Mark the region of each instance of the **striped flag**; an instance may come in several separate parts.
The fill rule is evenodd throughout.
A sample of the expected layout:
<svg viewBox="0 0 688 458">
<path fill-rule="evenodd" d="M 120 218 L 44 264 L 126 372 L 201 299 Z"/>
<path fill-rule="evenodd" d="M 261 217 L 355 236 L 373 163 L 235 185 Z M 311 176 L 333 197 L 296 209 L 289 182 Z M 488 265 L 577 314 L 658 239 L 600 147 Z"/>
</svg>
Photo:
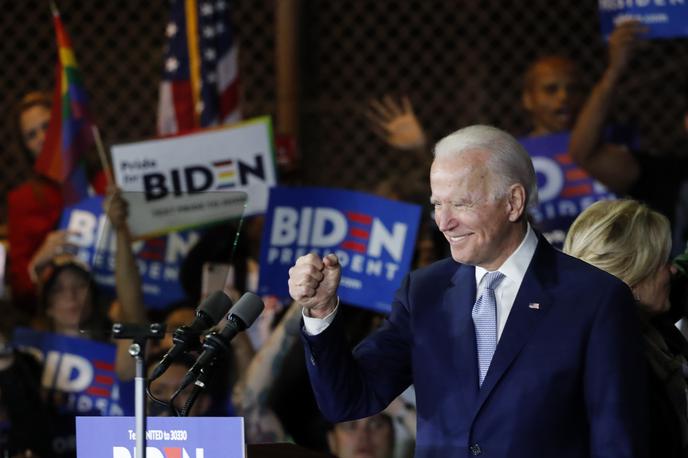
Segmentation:
<svg viewBox="0 0 688 458">
<path fill-rule="evenodd" d="M 87 106 L 87 99 L 82 77 L 68 36 L 56 7 L 52 5 L 54 25 L 57 39 L 58 57 L 50 122 L 43 147 L 34 165 L 36 172 L 53 180 L 62 185 L 65 206 L 76 203 L 88 195 L 88 181 L 85 168 L 84 157 L 87 150 L 93 143 L 93 137 Z"/>
<path fill-rule="evenodd" d="M 159 92 L 158 121 L 158 134 L 165 135 L 180 133 L 201 127 L 206 127 L 240 120 L 238 89 L 239 85 L 238 70 L 238 48 L 233 37 L 231 23 L 231 6 L 228 0 L 172 0 L 171 18 L 166 28 L 167 45 L 165 50 L 163 76 Z"/>
</svg>

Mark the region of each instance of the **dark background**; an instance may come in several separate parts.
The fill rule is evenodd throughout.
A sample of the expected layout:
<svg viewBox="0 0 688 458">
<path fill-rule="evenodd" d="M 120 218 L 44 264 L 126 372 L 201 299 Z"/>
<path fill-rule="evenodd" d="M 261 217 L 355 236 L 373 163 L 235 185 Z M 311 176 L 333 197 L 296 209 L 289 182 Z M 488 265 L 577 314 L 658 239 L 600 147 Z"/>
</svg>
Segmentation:
<svg viewBox="0 0 688 458">
<path fill-rule="evenodd" d="M 592 84 L 605 67 L 605 47 L 599 32 L 596 0 L 451 1 L 447 0 L 302 0 L 300 8 L 301 133 L 299 140 L 305 180 L 314 184 L 367 189 L 384 177 L 405 175 L 416 165 L 409 155 L 389 149 L 368 130 L 361 112 L 367 100 L 389 92 L 409 94 L 432 142 L 463 125 L 478 122 L 495 124 L 520 135 L 527 131 L 526 117 L 520 106 L 521 75 L 528 62 L 539 54 L 566 53 L 580 62 L 586 83 Z M 159 81 L 168 4 L 161 0 L 78 1 L 59 0 L 59 6 L 90 94 L 90 108 L 108 144 L 140 140 L 154 136 Z M 5 115 L 1 127 L 0 181 L 3 194 L 26 177 L 27 167 L 18 151 L 13 125 L 13 105 L 27 90 L 52 89 L 56 57 L 54 33 L 47 0 L 0 0 L 0 48 L 1 76 L 0 107 Z M 635 123 L 640 133 L 642 148 L 679 154 L 685 96 L 687 40 L 653 41 L 641 50 L 621 88 L 614 115 L 621 121 Z M 242 107 L 245 117 L 275 113 L 275 42 L 274 21 L 276 0 L 234 0 L 235 27 L 241 48 Z M 4 198 L 0 215 L 4 215 Z"/>
</svg>

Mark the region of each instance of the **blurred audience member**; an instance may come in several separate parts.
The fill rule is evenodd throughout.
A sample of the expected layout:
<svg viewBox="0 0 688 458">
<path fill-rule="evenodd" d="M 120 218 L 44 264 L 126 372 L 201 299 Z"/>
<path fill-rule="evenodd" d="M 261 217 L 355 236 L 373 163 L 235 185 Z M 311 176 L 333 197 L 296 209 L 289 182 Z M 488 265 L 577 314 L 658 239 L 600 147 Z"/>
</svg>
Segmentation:
<svg viewBox="0 0 688 458">
<path fill-rule="evenodd" d="M 574 61 L 562 55 L 548 55 L 535 59 L 524 72 L 521 99 L 523 107 L 529 115 L 530 127 L 529 136 L 539 136 L 566 131 L 572 127 L 582 103 L 584 94 L 579 71 Z M 400 149 L 421 151 L 431 159 L 427 136 L 414 111 L 409 98 L 405 95 L 399 100 L 387 95 L 378 100 L 370 100 L 368 109 L 365 113 L 372 131 L 390 146 Z"/>
<path fill-rule="evenodd" d="M 218 416 L 233 415 L 234 410 L 230 400 L 232 387 L 240 375 L 242 368 L 241 364 L 248 365 L 254 352 L 244 333 L 240 333 L 231 342 L 232 352 L 227 355 L 219 356 L 213 373 L 213 383 L 208 385 L 207 392 L 211 400 L 208 407 L 208 415 Z M 150 341 L 149 346 L 149 353 L 154 355 L 146 360 L 150 364 L 157 363 L 161 358 L 173 345 L 174 332 L 181 326 L 188 326 L 195 318 L 197 305 L 189 300 L 185 300 L 175 304 L 159 313 L 154 313 L 154 321 L 165 323 L 166 331 L 164 338 L 159 341 Z M 189 348 L 189 357 L 197 356 L 201 350 L 200 343 L 197 348 Z M 218 326 L 223 326 L 223 320 Z M 159 355 L 157 359 L 155 355 Z"/>
<path fill-rule="evenodd" d="M 153 317 L 152 321 L 157 322 L 164 323 L 166 327 L 166 332 L 164 336 L 161 340 L 154 340 L 149 342 L 150 354 L 165 353 L 173 346 L 173 335 L 175 330 L 182 326 L 189 325 L 195 317 L 196 311 L 196 304 L 186 299 L 170 305 L 163 309 L 150 311 L 149 315 Z"/>
<path fill-rule="evenodd" d="M 175 359 L 161 376 L 152 382 L 150 386 L 150 393 L 160 401 L 168 402 L 181 384 L 187 372 L 195 362 L 195 358 L 189 354 L 182 354 L 179 358 Z M 148 398 L 148 414 L 154 416 L 175 416 L 176 412 L 181 412 L 190 397 L 194 385 L 190 384 L 175 399 L 173 405 L 167 407 Z M 213 390 L 209 388 L 200 392 L 189 412 L 189 416 L 203 416 L 209 413 L 211 405 L 211 398 L 209 392 Z M 148 361 L 148 370 L 149 376 L 165 354 L 159 353 L 150 357 Z M 215 379 L 211 379 L 211 385 Z"/>
<path fill-rule="evenodd" d="M 52 259 L 51 263 L 43 268 L 40 275 L 41 292 L 40 296 L 41 310 L 43 314 L 43 322 L 49 331 L 58 334 L 76 337 L 81 337 L 80 329 L 91 329 L 95 332 L 103 334 L 108 327 L 107 318 L 107 306 L 98 295 L 97 290 L 90 273 L 90 269 L 80 261 L 70 255 L 63 255 Z"/>
<path fill-rule="evenodd" d="M 286 357 L 299 340 L 301 321 L 301 307 L 293 303 L 268 339 L 253 359 L 243 379 L 236 385 L 233 396 L 233 400 L 239 414 L 244 417 L 247 443 L 274 442 L 283 442 L 291 439 L 281 420 L 273 410 L 269 401 L 269 393 L 276 383 L 286 361 Z M 392 415 L 399 420 L 401 425 L 409 430 L 406 435 L 415 438 L 415 409 L 406 407 L 401 400 L 395 400 L 385 413 L 366 419 L 334 425 L 327 435 L 327 441 L 330 451 L 341 457 L 367 456 L 376 457 L 391 457 L 395 438 Z M 308 424 L 317 424 L 320 414 L 309 419 L 303 415 L 301 421 Z M 372 329 L 366 329 L 360 334 L 367 334 Z M 364 336 L 354 337 L 359 341 Z"/>
<path fill-rule="evenodd" d="M 387 144 L 397 149 L 414 151 L 427 155 L 428 145 L 428 139 L 414 111 L 409 96 L 402 96 L 399 101 L 390 95 L 386 95 L 380 99 L 370 99 L 368 111 L 363 112 L 368 119 L 371 130 Z"/>
<path fill-rule="evenodd" d="M 86 340 L 109 341 L 110 323 L 108 316 L 110 300 L 104 297 L 98 289 L 87 265 L 69 253 L 63 253 L 51 258 L 48 262 L 41 265 L 37 273 L 39 296 L 39 314 L 34 322 L 37 328 L 60 335 Z M 126 223 L 127 211 L 126 204 L 114 189 L 105 204 L 107 213 L 115 230 L 118 244 L 115 261 L 116 267 L 116 288 L 119 298 L 118 321 L 130 323 L 144 323 L 145 319 L 137 268 L 131 249 L 131 242 Z M 74 456 L 75 439 L 74 406 L 70 406 L 69 393 L 53 389 L 54 379 L 48 378 L 44 387 L 51 389 L 49 401 L 59 414 L 52 422 L 56 435 L 51 456 Z M 117 350 L 114 363 L 116 375 L 121 382 L 133 379 L 135 370 L 133 358 L 127 352 L 130 341 L 116 340 Z M 93 406 L 94 413 L 99 411 Z"/>
<path fill-rule="evenodd" d="M 34 357 L 27 353 L 18 350 L 9 345 L 14 323 L 14 310 L 7 302 L 1 302 L 0 307 L 0 364 L 0 452 L 4 456 L 16 458 L 29 456 L 48 458 L 52 456 L 52 444 L 54 433 L 51 425 L 55 415 L 43 400 L 41 385 L 41 365 Z"/>
<path fill-rule="evenodd" d="M 529 136 L 537 136 L 561 132 L 571 129 L 583 101 L 584 94 L 579 72 L 575 63 L 569 58 L 558 55 L 548 55 L 537 59 L 528 66 L 523 78 L 523 89 L 521 98 L 524 109 L 528 112 L 531 125 Z M 372 131 L 390 146 L 398 149 L 422 152 L 430 160 L 427 136 L 414 111 L 408 96 L 403 96 L 399 101 L 388 94 L 380 99 L 370 100 L 368 109 L 365 113 Z"/>
<path fill-rule="evenodd" d="M 598 201 L 580 214 L 571 227 L 564 246 L 566 252 L 614 275 L 625 282 L 632 290 L 637 303 L 642 324 L 646 358 L 649 365 L 649 416 L 646 422 L 650 430 L 650 446 L 653 456 L 670 457 L 688 457 L 688 407 L 687 402 L 688 386 L 686 382 L 688 363 L 688 344 L 675 327 L 663 322 L 670 307 L 669 299 L 671 270 L 668 260 L 671 243 L 669 222 L 666 217 L 634 200 Z"/>
<path fill-rule="evenodd" d="M 523 80 L 522 102 L 524 109 L 528 112 L 531 123 L 531 129 L 529 136 L 538 136 L 567 131 L 572 127 L 582 103 L 584 94 L 579 71 L 575 63 L 567 57 L 556 55 L 551 55 L 538 58 L 526 70 Z"/>
<path fill-rule="evenodd" d="M 373 416 L 357 420 L 335 424 L 327 437 L 330 451 L 339 458 L 392 458 L 394 450 L 394 430 L 392 420 L 385 412 Z"/>
<path fill-rule="evenodd" d="M 116 246 L 115 261 L 115 283 L 117 312 L 116 316 L 110 315 L 110 319 L 117 322 L 139 324 L 143 324 L 147 321 L 144 302 L 141 278 L 138 267 L 132 248 L 132 238 L 127 221 L 129 212 L 127 203 L 118 189 L 111 185 L 108 189 L 108 193 L 103 205 L 106 214 L 115 233 Z M 126 381 L 133 379 L 135 372 L 135 360 L 129 354 L 130 341 L 118 340 L 117 345 L 116 370 L 119 380 Z M 112 313 L 113 306 L 109 309 Z"/>
<path fill-rule="evenodd" d="M 655 152 L 631 151 L 628 147 L 607 141 L 603 135 L 604 126 L 608 121 L 619 83 L 628 69 L 636 51 L 642 43 L 642 36 L 647 30 L 646 26 L 636 21 L 629 21 L 617 26 L 609 41 L 609 60 L 607 68 L 591 92 L 584 106 L 573 130 L 569 148 L 572 158 L 595 178 L 618 194 L 626 195 L 646 203 L 669 218 L 670 222 L 675 223 L 680 190 L 688 178 L 688 161 L 666 152 Z M 674 254 L 684 250 L 688 228 L 684 212 L 681 227 L 674 226 Z"/>
<path fill-rule="evenodd" d="M 584 99 L 581 76 L 576 64 L 569 58 L 558 55 L 547 55 L 538 58 L 529 65 L 524 73 L 521 100 L 530 122 L 529 134 L 519 140 L 524 143 L 529 143 L 530 153 L 538 172 L 541 201 L 529 209 L 535 226 L 556 246 L 561 247 L 566 231 L 577 214 L 585 207 L 585 203 L 609 197 L 609 193 L 603 187 L 594 185 L 590 176 L 583 169 L 572 168 L 567 153 L 560 150 L 559 139 L 546 137 L 555 134 L 564 134 L 572 128 Z M 403 97 L 398 101 L 388 95 L 378 100 L 372 100 L 366 113 L 370 127 L 383 141 L 395 148 L 413 151 L 421 159 L 423 166 L 417 168 L 423 172 L 419 177 L 406 177 L 408 181 L 424 183 L 432 156 L 427 145 L 428 138 L 415 114 L 408 97 Z M 538 170 L 539 164 L 547 164 L 547 170 Z M 545 171 L 553 174 L 558 179 L 550 178 Z M 573 187 L 576 191 L 572 195 L 569 191 Z"/>
<path fill-rule="evenodd" d="M 274 442 L 283 442 L 289 439 L 287 434 L 280 420 L 270 406 L 268 400 L 270 391 L 274 384 L 276 379 L 284 364 L 285 358 L 298 339 L 301 316 L 300 312 L 301 308 L 295 304 L 290 306 L 285 315 L 261 348 L 255 355 L 239 383 L 235 387 L 233 394 L 233 402 L 238 413 L 244 417 L 247 443 Z"/>
<path fill-rule="evenodd" d="M 236 223 L 232 222 L 215 226 L 205 230 L 196 244 L 191 248 L 183 262 L 180 270 L 179 279 L 188 299 L 192 302 L 202 300 L 202 291 L 204 268 L 208 263 L 219 264 L 228 264 L 233 266 L 232 289 L 236 292 L 230 296 L 240 295 L 247 290 L 247 269 L 248 247 L 246 241 L 241 239 L 236 243 L 236 234 L 239 229 Z M 224 285 L 213 285 L 213 290 L 222 289 Z"/>
<path fill-rule="evenodd" d="M 68 245 L 68 234 L 62 231 L 50 234 L 55 230 L 63 208 L 63 199 L 60 185 L 32 171 L 32 176 L 8 193 L 8 239 L 10 247 L 9 256 L 9 279 L 13 300 L 22 312 L 21 321 L 27 322 L 35 310 L 35 299 L 36 295 L 34 269 L 38 264 L 44 263 L 55 255 L 63 252 Z M 38 92 L 31 92 L 22 98 L 16 110 L 15 121 L 21 147 L 26 160 L 31 167 L 42 150 L 50 118 L 51 99 L 49 94 Z M 103 173 L 92 172 L 92 185 L 97 192 L 105 193 L 106 179 Z"/>
<path fill-rule="evenodd" d="M 237 232 L 240 226 L 234 222 L 230 222 L 206 229 L 201 238 L 190 250 L 183 262 L 180 271 L 180 282 L 187 296 L 187 300 L 179 304 L 165 320 L 169 332 L 173 332 L 179 325 L 188 324 L 191 320 L 182 322 L 182 319 L 189 319 L 191 308 L 195 308 L 202 300 L 204 282 L 208 294 L 221 289 L 235 302 L 247 289 L 248 245 L 242 238 L 237 244 Z M 215 413 L 233 413 L 233 406 L 231 402 L 231 391 L 238 378 L 245 373 L 255 353 L 247 332 L 241 332 L 231 342 L 232 352 L 224 357 L 216 371 L 214 376 L 222 378 L 223 382 L 215 384 L 212 394 L 212 407 Z M 232 276 L 231 282 L 226 278 L 220 282 L 210 281 L 207 277 L 209 267 L 221 265 L 231 266 Z M 224 319 L 219 325 L 223 325 Z M 168 337 L 167 342 L 171 343 Z"/>
<path fill-rule="evenodd" d="M 571 137 L 569 151 L 573 159 L 592 175 L 615 192 L 622 194 L 627 193 L 640 175 L 639 165 L 626 146 L 603 142 L 603 132 L 619 81 L 628 67 L 634 52 L 638 46 L 642 35 L 646 30 L 645 26 L 634 20 L 617 25 L 609 40 L 609 63 L 602 77 L 591 91 L 575 124 Z"/>
</svg>

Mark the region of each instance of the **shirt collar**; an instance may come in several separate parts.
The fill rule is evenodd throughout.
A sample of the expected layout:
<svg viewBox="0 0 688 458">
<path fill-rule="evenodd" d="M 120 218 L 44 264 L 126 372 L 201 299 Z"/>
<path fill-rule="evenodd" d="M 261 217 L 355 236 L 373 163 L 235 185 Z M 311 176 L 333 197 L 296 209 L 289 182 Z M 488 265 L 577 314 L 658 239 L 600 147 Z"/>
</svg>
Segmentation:
<svg viewBox="0 0 688 458">
<path fill-rule="evenodd" d="M 528 222 L 527 227 L 527 231 L 523 239 L 518 247 L 497 270 L 503 274 L 508 280 L 516 282 L 516 284 L 520 284 L 533 257 L 537 246 L 538 240 L 537 236 Z M 475 271 L 476 285 L 480 285 L 481 280 L 488 271 L 482 267 L 476 266 Z"/>
</svg>

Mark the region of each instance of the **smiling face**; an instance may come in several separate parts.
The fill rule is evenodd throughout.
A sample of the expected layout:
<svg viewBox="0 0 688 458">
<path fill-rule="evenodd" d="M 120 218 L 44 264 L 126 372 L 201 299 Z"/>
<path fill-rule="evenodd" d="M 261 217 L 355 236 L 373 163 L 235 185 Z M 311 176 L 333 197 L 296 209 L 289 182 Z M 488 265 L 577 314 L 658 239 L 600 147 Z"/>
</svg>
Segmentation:
<svg viewBox="0 0 688 458">
<path fill-rule="evenodd" d="M 431 168 L 430 180 L 432 193 L 431 198 L 437 225 L 449 243 L 452 257 L 455 261 L 465 264 L 480 266 L 488 270 L 494 270 L 500 267 L 521 242 L 525 232 L 525 226 L 520 221 L 525 205 L 525 191 L 523 186 L 516 184 L 503 191 L 496 188 L 496 182 L 488 166 L 489 152 L 482 150 L 469 150 L 457 155 L 448 155 L 436 157 Z"/>
<path fill-rule="evenodd" d="M 544 58 L 536 63 L 527 72 L 522 101 L 524 106 L 530 114 L 533 127 L 532 135 L 541 135 L 565 131 L 572 128 L 582 103 L 583 97 L 582 87 L 574 64 L 570 60 L 558 57 Z"/>
</svg>

